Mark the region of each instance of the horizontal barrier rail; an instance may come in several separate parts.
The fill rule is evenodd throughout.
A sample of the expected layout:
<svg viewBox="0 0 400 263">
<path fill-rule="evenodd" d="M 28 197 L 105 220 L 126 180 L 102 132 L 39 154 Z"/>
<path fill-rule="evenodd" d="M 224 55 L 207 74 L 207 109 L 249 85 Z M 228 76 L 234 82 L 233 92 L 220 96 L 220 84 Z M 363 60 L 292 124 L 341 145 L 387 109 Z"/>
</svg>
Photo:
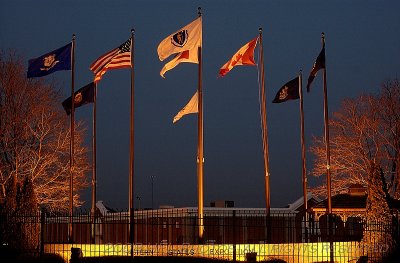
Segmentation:
<svg viewBox="0 0 400 263">
<path fill-rule="evenodd" d="M 70 258 L 72 247 L 80 248 L 84 256 L 196 256 L 235 260 L 245 260 L 249 256 L 255 257 L 257 261 L 277 258 L 290 262 L 316 262 L 329 261 L 332 253 L 336 262 L 356 262 L 360 257 L 367 256 L 371 259 L 380 258 L 391 251 L 393 240 L 399 240 L 399 219 L 393 216 L 393 222 L 368 222 L 359 216 L 347 216 L 344 221 L 340 216 L 332 216 L 332 228 L 329 232 L 328 216 L 316 218 L 312 215 L 301 213 L 272 213 L 268 219 L 263 209 L 255 209 L 249 210 L 228 208 L 224 209 L 208 208 L 203 215 L 204 238 L 198 238 L 198 229 L 197 210 L 190 208 L 135 211 L 134 222 L 134 238 L 130 240 L 129 232 L 130 222 L 129 213 L 125 211 L 102 214 L 76 213 L 71 218 L 68 213 L 38 213 L 34 215 L 14 214 L 1 214 L 2 222 L 1 226 L 3 246 L 16 247 L 30 253 L 58 253 L 66 259 Z M 69 242 L 68 225 L 71 221 L 73 226 L 73 243 Z"/>
</svg>

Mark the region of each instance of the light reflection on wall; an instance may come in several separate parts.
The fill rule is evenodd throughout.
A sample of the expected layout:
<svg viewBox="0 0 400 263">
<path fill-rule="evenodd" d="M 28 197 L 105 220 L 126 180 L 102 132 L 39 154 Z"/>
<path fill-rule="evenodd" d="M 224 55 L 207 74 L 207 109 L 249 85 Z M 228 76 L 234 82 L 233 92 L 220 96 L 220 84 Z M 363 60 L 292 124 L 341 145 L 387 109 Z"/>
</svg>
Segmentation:
<svg viewBox="0 0 400 263">
<path fill-rule="evenodd" d="M 235 254 L 237 261 L 246 261 L 246 253 L 257 253 L 257 261 L 261 261 L 271 259 L 281 259 L 287 262 L 306 263 L 325 261 L 330 261 L 330 244 L 325 242 L 319 243 L 304 243 L 282 244 L 239 244 L 235 245 L 231 244 L 197 245 L 143 245 L 137 244 L 133 246 L 134 256 L 178 256 L 201 257 L 232 260 Z M 81 248 L 84 257 L 117 256 L 130 256 L 131 252 L 131 244 L 45 244 L 45 253 L 56 253 L 63 257 L 67 263 L 71 257 L 71 247 Z M 347 262 L 352 261 L 356 262 L 358 258 L 366 254 L 366 248 L 361 246 L 359 242 L 334 242 L 333 245 L 334 258 L 335 262 Z"/>
</svg>

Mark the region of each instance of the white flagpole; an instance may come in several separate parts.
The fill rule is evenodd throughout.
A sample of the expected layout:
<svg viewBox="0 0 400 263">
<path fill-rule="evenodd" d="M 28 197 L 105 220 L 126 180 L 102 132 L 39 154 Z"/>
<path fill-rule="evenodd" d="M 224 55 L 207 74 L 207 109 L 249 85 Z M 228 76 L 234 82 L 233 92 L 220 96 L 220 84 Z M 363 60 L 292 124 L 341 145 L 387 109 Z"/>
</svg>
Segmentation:
<svg viewBox="0 0 400 263">
<path fill-rule="evenodd" d="M 203 243 L 203 236 L 204 228 L 203 224 L 204 214 L 203 210 L 204 204 L 203 173 L 204 153 L 203 122 L 203 100 L 202 77 L 202 48 L 201 45 L 198 49 L 198 57 L 199 61 L 198 68 L 198 151 L 197 164 L 198 186 L 198 227 L 199 243 Z M 198 15 L 201 16 L 201 9 L 199 6 L 198 11 Z"/>
</svg>

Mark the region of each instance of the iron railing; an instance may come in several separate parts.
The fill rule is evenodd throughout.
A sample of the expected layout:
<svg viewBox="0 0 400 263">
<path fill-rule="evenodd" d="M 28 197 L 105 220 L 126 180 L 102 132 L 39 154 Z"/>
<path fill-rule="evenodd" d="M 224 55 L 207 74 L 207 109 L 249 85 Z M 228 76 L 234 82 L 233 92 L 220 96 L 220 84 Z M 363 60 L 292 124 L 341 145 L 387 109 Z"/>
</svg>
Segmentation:
<svg viewBox="0 0 400 263">
<path fill-rule="evenodd" d="M 361 217 L 347 217 L 345 221 L 338 217 L 332 217 L 331 231 L 327 217 L 315 218 L 311 215 L 300 213 L 272 213 L 268 219 L 263 209 L 205 208 L 203 226 L 198 226 L 197 209 L 193 208 L 170 209 L 145 210 L 135 211 L 134 224 L 134 238 L 130 240 L 129 229 L 131 225 L 128 211 L 90 214 L 85 212 L 76 212 L 71 219 L 69 212 L 39 212 L 35 214 L 1 214 L 1 241 L 4 246 L 13 247 L 27 252 L 40 254 L 47 253 L 64 253 L 65 259 L 70 256 L 71 247 L 80 247 L 84 252 L 84 256 L 121 255 L 158 256 L 202 256 L 229 259 L 241 259 L 252 253 L 257 255 L 257 260 L 265 260 L 269 258 L 279 258 L 289 262 L 310 262 L 323 261 L 333 254 L 337 262 L 356 262 L 357 258 L 366 257 L 379 259 L 391 252 L 395 240 L 399 241 L 399 218 L 394 216 L 392 222 L 367 221 Z M 73 222 L 72 245 L 69 239 L 68 225 Z M 204 227 L 204 237 L 198 237 L 198 227 Z"/>
</svg>

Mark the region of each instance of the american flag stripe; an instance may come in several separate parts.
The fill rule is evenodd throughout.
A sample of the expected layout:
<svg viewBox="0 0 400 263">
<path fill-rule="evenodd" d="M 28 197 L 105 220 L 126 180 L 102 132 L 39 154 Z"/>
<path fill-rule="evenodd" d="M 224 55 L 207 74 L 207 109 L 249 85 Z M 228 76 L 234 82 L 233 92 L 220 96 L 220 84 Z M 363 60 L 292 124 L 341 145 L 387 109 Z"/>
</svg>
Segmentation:
<svg viewBox="0 0 400 263">
<path fill-rule="evenodd" d="M 131 37 L 130 39 L 117 48 L 110 51 L 100 57 L 96 61 L 95 60 L 89 68 L 94 72 L 95 76 L 94 81 L 96 83 L 101 80 L 103 75 L 109 70 L 114 69 L 127 68 L 131 67 Z"/>
<path fill-rule="evenodd" d="M 109 62 L 112 57 L 116 55 L 119 51 L 118 49 L 114 49 L 104 55 L 100 57 L 95 61 L 91 64 L 90 69 L 91 70 L 95 73 L 97 72 Z"/>
<path fill-rule="evenodd" d="M 95 82 L 96 83 L 102 79 L 102 77 L 107 71 L 112 69 L 129 68 L 131 67 L 131 60 L 130 53 L 126 52 L 118 55 L 112 59 L 109 63 L 98 71 L 95 75 L 94 83 Z"/>
</svg>

